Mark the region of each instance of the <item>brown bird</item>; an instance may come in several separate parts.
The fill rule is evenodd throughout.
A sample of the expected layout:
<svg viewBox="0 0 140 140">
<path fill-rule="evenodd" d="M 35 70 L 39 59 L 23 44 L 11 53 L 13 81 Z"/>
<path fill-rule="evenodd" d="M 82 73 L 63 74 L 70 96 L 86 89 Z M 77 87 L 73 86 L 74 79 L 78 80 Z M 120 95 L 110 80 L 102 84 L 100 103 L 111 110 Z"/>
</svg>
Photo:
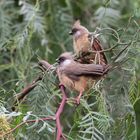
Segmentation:
<svg viewBox="0 0 140 140">
<path fill-rule="evenodd" d="M 101 65 L 97 64 L 81 64 L 75 61 L 74 61 L 73 57 L 71 53 L 66 52 L 66 53 L 61 54 L 59 58 L 56 60 L 58 61 L 57 72 L 60 83 L 60 84 L 64 85 L 67 89 L 78 92 L 79 94 L 77 98 L 76 99 L 77 104 L 79 104 L 81 96 L 82 96 L 83 92 L 92 86 L 97 81 L 103 77 L 103 76 L 107 71 L 106 66 Z"/>
<path fill-rule="evenodd" d="M 93 34 L 91 34 L 88 30 L 88 29 L 81 25 L 79 20 L 77 20 L 74 24 L 71 31 L 68 33 L 71 35 L 73 35 L 73 44 L 74 50 L 78 57 L 79 59 L 80 57 L 81 63 L 90 63 L 106 65 L 107 64 L 107 60 L 105 55 L 104 52 L 99 52 L 103 50 L 100 42 L 97 38 L 98 37 L 93 36 Z M 90 52 L 94 51 L 93 52 L 93 53 Z M 83 57 L 84 56 L 86 57 Z"/>
</svg>

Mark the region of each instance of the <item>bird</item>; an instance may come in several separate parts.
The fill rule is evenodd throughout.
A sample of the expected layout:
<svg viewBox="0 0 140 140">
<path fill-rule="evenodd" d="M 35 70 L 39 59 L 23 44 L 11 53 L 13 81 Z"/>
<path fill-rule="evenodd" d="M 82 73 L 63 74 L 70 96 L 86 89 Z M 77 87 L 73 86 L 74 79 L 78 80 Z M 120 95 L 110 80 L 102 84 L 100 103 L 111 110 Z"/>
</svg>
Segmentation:
<svg viewBox="0 0 140 140">
<path fill-rule="evenodd" d="M 78 57 L 79 59 L 80 57 L 81 63 L 85 63 L 90 64 L 90 63 L 106 65 L 107 64 L 107 60 L 105 55 L 103 51 L 103 49 L 99 40 L 96 36 L 96 34 L 94 37 L 92 33 L 88 31 L 88 29 L 80 24 L 80 20 L 76 20 L 72 27 L 71 31 L 68 33 L 73 36 L 73 45 L 74 51 Z"/>
<path fill-rule="evenodd" d="M 96 82 L 97 81 L 102 78 L 104 74 L 108 71 L 106 66 L 99 64 L 82 64 L 74 60 L 72 53 L 68 52 L 65 52 L 60 55 L 57 60 L 58 65 L 56 69 L 56 72 L 58 76 L 59 82 L 60 80 L 60 85 L 64 85 L 69 91 L 74 91 L 79 94 L 75 99 L 76 103 L 78 104 L 80 103 L 80 99 L 83 93 L 84 92 L 89 88 L 91 88 Z"/>
</svg>

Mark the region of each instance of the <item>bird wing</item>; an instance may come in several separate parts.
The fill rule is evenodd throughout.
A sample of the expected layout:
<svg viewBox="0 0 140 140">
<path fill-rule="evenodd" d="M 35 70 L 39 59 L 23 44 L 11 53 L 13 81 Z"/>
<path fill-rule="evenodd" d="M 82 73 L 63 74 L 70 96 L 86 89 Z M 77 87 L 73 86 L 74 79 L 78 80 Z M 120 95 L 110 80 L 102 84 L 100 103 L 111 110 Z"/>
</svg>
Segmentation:
<svg viewBox="0 0 140 140">
<path fill-rule="evenodd" d="M 93 42 L 92 47 L 95 51 L 102 51 L 103 49 L 100 42 L 97 38 L 94 38 Z M 104 52 L 102 52 L 100 53 L 101 57 L 101 61 L 104 61 L 105 64 L 107 64 L 107 60 L 105 55 Z"/>
<path fill-rule="evenodd" d="M 89 64 L 81 64 L 77 63 L 74 65 L 72 65 L 65 67 L 64 72 L 67 76 L 71 77 L 82 76 L 101 76 L 103 75 L 105 70 L 103 65 Z"/>
<path fill-rule="evenodd" d="M 93 38 L 93 42 L 91 46 L 94 51 L 102 51 L 103 49 L 99 40 L 96 38 L 95 37 L 94 39 L 92 34 L 89 34 L 88 37 L 90 42 L 92 39 Z M 102 63 L 107 64 L 108 63 L 105 55 L 104 52 L 100 52 L 100 58 L 101 62 L 104 62 Z"/>
</svg>

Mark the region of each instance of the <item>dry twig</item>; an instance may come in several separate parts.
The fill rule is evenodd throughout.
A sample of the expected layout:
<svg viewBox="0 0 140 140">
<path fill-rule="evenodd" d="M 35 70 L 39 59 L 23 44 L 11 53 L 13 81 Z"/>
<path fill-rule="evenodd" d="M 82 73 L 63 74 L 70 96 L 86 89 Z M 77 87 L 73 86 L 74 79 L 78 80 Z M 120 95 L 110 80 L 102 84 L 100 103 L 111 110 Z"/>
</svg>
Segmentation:
<svg viewBox="0 0 140 140">
<path fill-rule="evenodd" d="M 43 118 L 42 118 L 35 120 L 29 120 L 22 122 L 19 124 L 17 126 L 6 133 L 2 135 L 4 136 L 1 137 L 4 137 L 9 134 L 13 132 L 18 128 L 25 124 L 30 123 L 36 122 L 38 121 L 42 121 L 51 120 L 56 121 L 57 134 L 56 135 L 56 140 L 60 140 L 62 138 L 65 140 L 66 140 L 66 139 L 62 131 L 60 119 L 60 117 L 62 113 L 66 103 L 67 99 L 66 93 L 65 91 L 65 87 L 62 85 L 60 85 L 60 89 L 63 95 L 61 102 L 56 112 L 55 116 L 51 116 Z"/>
</svg>

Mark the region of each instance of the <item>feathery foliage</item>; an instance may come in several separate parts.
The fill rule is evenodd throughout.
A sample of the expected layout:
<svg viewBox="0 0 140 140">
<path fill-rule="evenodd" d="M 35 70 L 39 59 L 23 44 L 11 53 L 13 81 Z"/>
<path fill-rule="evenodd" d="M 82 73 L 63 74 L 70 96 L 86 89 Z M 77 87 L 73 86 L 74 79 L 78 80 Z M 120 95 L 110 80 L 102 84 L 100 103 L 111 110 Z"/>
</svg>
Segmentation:
<svg viewBox="0 0 140 140">
<path fill-rule="evenodd" d="M 42 80 L 38 82 L 38 85 L 31 91 L 22 104 L 19 105 L 19 109 L 17 113 L 11 111 L 11 106 L 14 100 L 13 96 L 17 94 L 27 85 L 41 73 L 37 63 L 41 59 L 45 59 L 54 64 L 56 58 L 64 51 L 72 51 L 72 39 L 68 34 L 74 19 L 79 18 L 83 24 L 92 32 L 96 30 L 99 34 L 99 37 L 105 49 L 108 49 L 114 46 L 114 49 L 105 53 L 110 64 L 119 53 L 122 50 L 128 45 L 128 48 L 117 58 L 116 62 L 118 67 L 107 75 L 104 81 L 100 80 L 95 87 L 91 89 L 90 94 L 84 94 L 81 100 L 81 104 L 77 106 L 69 102 L 65 107 L 61 120 L 65 137 L 69 140 L 120 140 L 124 139 L 131 140 L 140 139 L 140 128 L 139 124 L 140 120 L 139 106 L 140 102 L 140 80 L 139 76 L 140 66 L 139 58 L 140 48 L 140 19 L 139 1 L 123 0 L 122 1 L 116 0 L 109 1 L 107 0 L 80 0 L 75 1 L 65 0 L 32 0 L 34 1 L 26 0 L 1 0 L 0 3 L 0 75 L 0 116 L 6 116 L 9 122 L 5 120 L 5 126 L 8 125 L 8 130 L 17 126 L 20 122 L 32 119 L 39 119 L 47 116 L 54 115 L 62 98 L 61 93 L 58 87 L 59 84 L 57 79 L 53 72 L 47 73 L 46 71 Z M 12 134 L 8 136 L 16 139 L 39 140 L 50 140 L 55 139 L 55 131 L 56 127 L 54 121 L 46 121 L 42 120 L 34 123 L 27 124 L 20 127 Z M 2 126 L 0 126 L 0 138 L 1 134 Z M 71 92 L 70 97 L 75 96 Z"/>
</svg>

